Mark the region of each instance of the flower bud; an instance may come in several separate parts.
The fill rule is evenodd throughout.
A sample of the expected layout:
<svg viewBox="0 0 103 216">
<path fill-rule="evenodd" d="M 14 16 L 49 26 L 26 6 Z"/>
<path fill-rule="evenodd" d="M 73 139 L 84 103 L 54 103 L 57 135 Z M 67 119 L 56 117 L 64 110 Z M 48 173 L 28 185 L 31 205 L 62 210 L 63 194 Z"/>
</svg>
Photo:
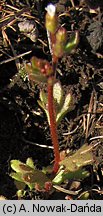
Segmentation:
<svg viewBox="0 0 103 216">
<path fill-rule="evenodd" d="M 32 57 L 31 60 L 31 65 L 34 71 L 35 69 L 35 72 L 38 72 L 48 76 L 49 75 L 52 73 L 52 68 L 48 61 L 41 59 L 36 58 L 38 57 Z"/>
<path fill-rule="evenodd" d="M 40 60 L 42 61 L 40 71 L 42 73 L 46 76 L 47 76 L 51 75 L 53 71 L 52 72 L 52 67 L 49 63 L 49 62 L 45 60 Z"/>
<path fill-rule="evenodd" d="M 58 43 L 62 43 L 66 44 L 67 38 L 67 32 L 65 28 L 64 27 L 60 27 L 56 34 L 56 41 L 60 42 Z"/>
<path fill-rule="evenodd" d="M 52 33 L 55 33 L 57 29 L 58 23 L 58 19 L 56 13 L 56 8 L 53 4 L 49 4 L 46 8 L 47 13 L 46 14 L 45 21 L 45 25 L 47 30 Z"/>
<path fill-rule="evenodd" d="M 59 57 L 63 57 L 62 56 L 64 52 L 64 48 L 67 40 L 67 32 L 65 28 L 61 27 L 60 27 L 56 34 L 56 41 L 54 45 L 53 51 L 55 56 Z"/>
</svg>

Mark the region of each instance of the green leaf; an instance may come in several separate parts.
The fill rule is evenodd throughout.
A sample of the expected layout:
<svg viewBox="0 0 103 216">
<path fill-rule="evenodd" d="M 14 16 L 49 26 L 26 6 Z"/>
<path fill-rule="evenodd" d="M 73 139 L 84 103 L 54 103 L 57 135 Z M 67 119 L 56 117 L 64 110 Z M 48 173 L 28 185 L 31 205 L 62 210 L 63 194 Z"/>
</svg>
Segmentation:
<svg viewBox="0 0 103 216">
<path fill-rule="evenodd" d="M 39 83 L 46 83 L 47 81 L 47 77 L 41 74 L 37 73 L 33 73 L 35 72 L 29 74 L 29 79 L 32 81 Z"/>
<path fill-rule="evenodd" d="M 18 172 L 18 173 L 13 172 L 9 175 L 14 179 L 18 181 L 23 182 L 24 182 L 22 178 L 22 174 Z"/>
<path fill-rule="evenodd" d="M 70 172 L 65 173 L 64 171 L 63 179 L 66 180 L 66 179 L 71 180 L 71 179 L 74 180 L 80 180 L 85 178 L 89 176 L 90 175 L 89 171 L 87 171 L 83 168 L 77 170 L 76 171 Z"/>
<path fill-rule="evenodd" d="M 65 170 L 60 171 L 53 180 L 52 183 L 54 184 L 58 184 L 59 185 L 66 180 L 81 180 L 89 176 L 91 174 L 89 172 L 84 169 L 79 169 L 77 170 L 72 172 L 70 171 L 65 172 Z"/>
<path fill-rule="evenodd" d="M 26 161 L 26 165 L 27 165 L 33 169 L 35 169 L 34 163 L 32 159 L 33 158 L 28 158 Z"/>
<path fill-rule="evenodd" d="M 72 36 L 68 43 L 66 44 L 65 49 L 65 53 L 70 54 L 68 53 L 72 53 L 72 52 L 77 46 L 79 42 L 79 34 L 77 30 L 73 36 L 72 34 Z"/>
<path fill-rule="evenodd" d="M 38 103 L 41 108 L 45 111 L 46 111 L 45 105 L 44 105 L 42 101 L 38 100 L 37 101 Z"/>
<path fill-rule="evenodd" d="M 54 101 L 56 108 L 56 110 L 58 113 L 61 108 L 63 104 L 63 92 L 62 88 L 60 84 L 60 82 L 56 82 L 53 87 L 53 95 Z M 47 95 L 42 89 L 40 92 L 40 101 L 38 101 L 40 106 L 45 110 L 46 114 L 48 113 L 47 107 L 48 97 L 47 99 Z"/>
<path fill-rule="evenodd" d="M 47 95 L 42 89 L 40 92 L 40 100 L 38 100 L 38 103 L 41 108 L 45 111 L 47 117 L 48 123 L 50 123 L 48 110 L 47 107 Z"/>
<path fill-rule="evenodd" d="M 41 186 L 39 187 L 44 187 L 45 182 L 49 182 L 48 181 L 50 182 L 50 179 L 40 170 L 34 170 L 32 173 L 28 173 L 30 172 L 23 174 L 23 179 L 25 183 L 29 185 L 33 185 L 34 188 L 35 183 L 39 184 Z"/>
<path fill-rule="evenodd" d="M 58 125 L 60 122 L 66 114 L 70 109 L 71 105 L 70 107 L 72 99 L 70 92 L 68 95 L 67 93 L 67 97 L 66 95 L 64 103 L 60 111 L 59 112 L 58 114 L 57 112 L 56 121 Z"/>
<path fill-rule="evenodd" d="M 63 101 L 64 99 L 63 94 L 63 90 L 61 85 L 60 82 L 56 82 L 53 87 L 53 96 L 56 109 L 56 114 L 60 111 L 63 105 Z"/>
<path fill-rule="evenodd" d="M 20 173 L 32 172 L 33 170 L 33 169 L 24 163 L 20 162 L 22 161 L 16 160 L 12 160 L 10 161 L 11 167 L 15 172 Z"/>
<path fill-rule="evenodd" d="M 48 82 L 47 81 L 47 77 L 41 73 L 41 71 L 37 68 L 33 68 L 31 64 L 26 64 L 26 67 L 25 68 L 28 74 L 29 80 L 32 81 L 39 83 L 43 82 L 44 83 Z"/>
<path fill-rule="evenodd" d="M 67 179 L 69 180 L 72 179 L 78 180 L 79 179 L 83 179 L 89 176 L 90 172 L 85 169 L 85 166 L 89 165 L 93 165 L 94 164 L 93 149 L 96 146 L 90 145 L 89 146 L 86 144 L 82 146 L 77 152 L 70 156 L 66 156 L 65 159 L 60 162 L 60 169 L 57 174 L 55 178 L 53 180 L 53 184 L 60 184 Z M 61 169 L 62 166 L 62 171 Z"/>
<path fill-rule="evenodd" d="M 64 180 L 63 176 L 64 170 L 60 170 L 52 181 L 53 184 L 57 184 L 60 185 Z"/>
<path fill-rule="evenodd" d="M 63 94 L 63 90 L 61 85 L 60 82 L 56 82 L 53 87 L 53 95 L 55 107 L 56 113 L 56 121 L 58 125 L 59 125 L 59 124 L 62 119 L 71 108 L 71 104 L 72 98 L 70 93 L 67 94 L 65 98 L 64 98 Z M 49 124 L 50 124 L 49 113 L 48 114 L 47 104 L 48 100 L 47 102 L 47 95 L 42 89 L 40 92 L 40 100 L 38 100 L 38 103 L 43 110 L 45 111 L 47 118 Z"/>
<path fill-rule="evenodd" d="M 19 189 L 18 189 L 17 193 L 16 193 L 19 199 L 23 198 L 25 196 L 26 192 L 27 191 L 23 190 L 23 188 Z M 17 186 L 17 188 L 18 188 L 18 187 Z"/>
<path fill-rule="evenodd" d="M 47 101 L 47 95 L 42 89 L 40 92 L 40 99 L 43 104 L 45 107 L 46 109 Z"/>
<path fill-rule="evenodd" d="M 60 165 L 64 166 L 66 170 L 67 172 L 67 170 L 72 172 L 77 170 L 83 167 L 84 166 L 93 164 L 94 160 L 93 155 L 92 149 L 93 151 L 93 146 L 91 145 L 87 146 L 89 145 L 86 144 L 84 145 L 75 153 L 71 156 L 67 157 L 65 157 L 65 159 L 60 162 Z"/>
</svg>

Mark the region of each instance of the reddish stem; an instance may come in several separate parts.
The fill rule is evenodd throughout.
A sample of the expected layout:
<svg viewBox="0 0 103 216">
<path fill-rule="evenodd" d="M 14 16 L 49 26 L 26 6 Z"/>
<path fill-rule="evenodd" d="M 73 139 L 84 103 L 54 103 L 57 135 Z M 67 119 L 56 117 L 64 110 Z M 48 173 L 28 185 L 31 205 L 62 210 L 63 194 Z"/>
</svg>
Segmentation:
<svg viewBox="0 0 103 216">
<path fill-rule="evenodd" d="M 59 149 L 59 144 L 58 140 L 57 127 L 56 122 L 55 109 L 54 105 L 53 92 L 53 85 L 54 77 L 52 76 L 48 78 L 48 109 L 50 121 L 50 129 L 52 141 L 54 148 L 54 153 L 55 161 L 53 169 L 53 172 L 56 173 L 58 171 L 60 158 Z"/>
</svg>

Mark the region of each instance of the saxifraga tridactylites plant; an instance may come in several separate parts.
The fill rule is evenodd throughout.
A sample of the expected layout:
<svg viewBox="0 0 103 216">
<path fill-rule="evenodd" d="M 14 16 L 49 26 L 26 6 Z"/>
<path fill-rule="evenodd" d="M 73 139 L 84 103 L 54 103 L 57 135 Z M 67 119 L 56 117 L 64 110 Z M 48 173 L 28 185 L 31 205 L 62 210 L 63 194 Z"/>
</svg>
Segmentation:
<svg viewBox="0 0 103 216">
<path fill-rule="evenodd" d="M 41 84 L 43 82 L 47 84 L 47 90 L 46 94 L 42 89 L 40 95 L 40 100 L 38 100 L 39 105 L 43 108 L 47 116 L 48 122 L 50 127 L 51 137 L 54 148 L 54 160 L 55 160 L 54 164 L 53 171 L 56 175 L 51 175 L 49 179 L 48 174 L 52 173 L 49 166 L 40 170 L 35 167 L 31 158 L 28 158 L 25 164 L 18 160 L 11 160 L 10 164 L 13 171 L 10 175 L 15 181 L 18 191 L 17 190 L 18 197 L 24 196 L 26 191 L 26 186 L 28 186 L 31 192 L 34 189 L 44 192 L 48 192 L 52 190 L 52 186 L 57 189 L 57 186 L 61 185 L 66 180 L 81 180 L 89 176 L 90 174 L 89 170 L 85 170 L 85 166 L 90 165 L 94 165 L 95 158 L 93 154 L 93 149 L 98 144 L 91 145 L 85 144 L 76 152 L 70 156 L 66 155 L 64 159 L 60 160 L 59 146 L 57 130 L 58 125 L 64 116 L 69 110 L 72 97 L 70 93 L 64 96 L 62 87 L 59 81 L 56 80 L 56 70 L 59 57 L 60 58 L 65 54 L 71 53 L 73 49 L 77 46 L 78 42 L 78 34 L 77 30 L 68 43 L 67 40 L 67 32 L 65 28 L 59 26 L 55 5 L 49 4 L 46 9 L 47 11 L 45 20 L 45 24 L 47 32 L 50 52 L 52 59 L 51 65 L 47 60 L 39 59 L 36 57 L 32 57 L 31 62 L 26 65 L 26 70 L 28 74 L 29 79 L 32 83 L 36 82 Z M 89 193 L 87 190 L 86 193 L 80 195 L 82 199 L 89 197 Z"/>
<path fill-rule="evenodd" d="M 47 95 L 42 91 L 41 90 L 40 97 L 41 101 L 38 102 L 45 111 L 46 112 L 50 128 L 51 137 L 54 149 L 54 163 L 53 172 L 55 173 L 58 171 L 60 159 L 59 148 L 58 136 L 57 129 L 57 125 L 69 109 L 69 107 L 71 99 L 71 95 L 69 94 L 67 95 L 65 99 L 64 98 L 62 92 L 62 87 L 59 82 L 56 81 L 56 70 L 59 58 L 66 54 L 70 54 L 76 47 L 78 43 L 79 40 L 78 31 L 75 32 L 69 42 L 67 40 L 67 32 L 65 28 L 61 26 L 59 26 L 58 19 L 56 11 L 56 7 L 52 4 L 49 4 L 46 8 L 45 25 L 48 39 L 49 47 L 52 59 L 52 63 L 50 64 L 47 60 L 39 59 L 35 57 L 32 57 L 31 62 L 31 63 L 26 65 L 26 69 L 30 80 L 33 82 L 38 82 L 36 83 L 45 82 L 47 85 Z M 57 94 L 58 91 L 58 96 Z"/>
</svg>

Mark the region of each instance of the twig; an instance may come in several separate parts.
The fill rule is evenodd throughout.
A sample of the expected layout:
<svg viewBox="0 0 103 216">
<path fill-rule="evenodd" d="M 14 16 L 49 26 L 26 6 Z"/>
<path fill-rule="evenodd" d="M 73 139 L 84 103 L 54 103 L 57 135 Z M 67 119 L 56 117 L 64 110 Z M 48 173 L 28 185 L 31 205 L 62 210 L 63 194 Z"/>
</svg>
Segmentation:
<svg viewBox="0 0 103 216">
<path fill-rule="evenodd" d="M 64 135 L 70 135 L 76 132 L 79 127 L 78 124 L 75 129 L 69 132 L 65 133 L 62 134 Z"/>
<path fill-rule="evenodd" d="M 58 190 L 67 194 L 74 195 L 78 195 L 79 193 L 82 189 L 75 191 L 68 190 L 61 187 L 57 185 L 53 185 L 54 188 Z"/>
<path fill-rule="evenodd" d="M 19 9 L 13 6 L 6 4 L 6 8 L 7 7 L 14 10 L 19 11 Z"/>
<path fill-rule="evenodd" d="M 92 140 L 99 139 L 103 139 L 103 136 L 98 136 L 90 138 L 90 142 Z"/>
<path fill-rule="evenodd" d="M 16 57 L 16 52 L 13 47 L 10 40 L 9 39 L 4 29 L 2 29 L 2 32 L 3 36 L 8 43 L 13 53 L 14 57 Z M 19 59 L 16 58 L 15 61 L 15 65 L 16 63 L 17 70 L 19 70 L 20 64 Z"/>
<path fill-rule="evenodd" d="M 24 53 L 18 55 L 14 57 L 12 57 L 6 60 L 1 61 L 0 64 L 1 65 L 12 61 L 22 57 L 31 53 L 33 51 L 31 50 L 29 51 L 28 51 Z"/>
<path fill-rule="evenodd" d="M 93 92 L 92 92 L 89 105 L 88 111 L 89 113 L 87 115 L 87 122 L 86 135 L 86 139 L 88 135 L 89 126 L 90 122 L 90 112 L 92 111 L 93 103 L 93 96 L 94 96 Z"/>
<path fill-rule="evenodd" d="M 25 8 L 24 8 L 16 13 L 14 14 L 16 15 L 13 15 L 9 18 L 8 19 L 3 21 L 3 22 L 0 23 L 0 28 L 5 27 L 7 27 L 8 24 L 11 24 L 9 23 L 15 20 L 16 22 L 16 17 L 20 17 L 18 16 L 22 15 L 22 13 L 29 11 L 29 8 L 27 7 Z"/>
<path fill-rule="evenodd" d="M 87 123 L 86 134 L 86 139 L 88 137 L 89 129 L 91 123 L 93 118 L 96 113 L 96 100 L 95 99 L 96 95 L 94 91 L 93 91 L 91 95 L 89 106 L 88 111 L 86 125 Z M 89 113 L 93 112 L 95 114 L 91 116 L 91 114 Z"/>
<path fill-rule="evenodd" d="M 53 149 L 53 146 L 49 146 L 41 144 L 36 143 L 25 139 L 25 138 L 22 137 L 22 141 L 24 141 L 26 143 L 37 146 L 43 148 Z"/>
</svg>

